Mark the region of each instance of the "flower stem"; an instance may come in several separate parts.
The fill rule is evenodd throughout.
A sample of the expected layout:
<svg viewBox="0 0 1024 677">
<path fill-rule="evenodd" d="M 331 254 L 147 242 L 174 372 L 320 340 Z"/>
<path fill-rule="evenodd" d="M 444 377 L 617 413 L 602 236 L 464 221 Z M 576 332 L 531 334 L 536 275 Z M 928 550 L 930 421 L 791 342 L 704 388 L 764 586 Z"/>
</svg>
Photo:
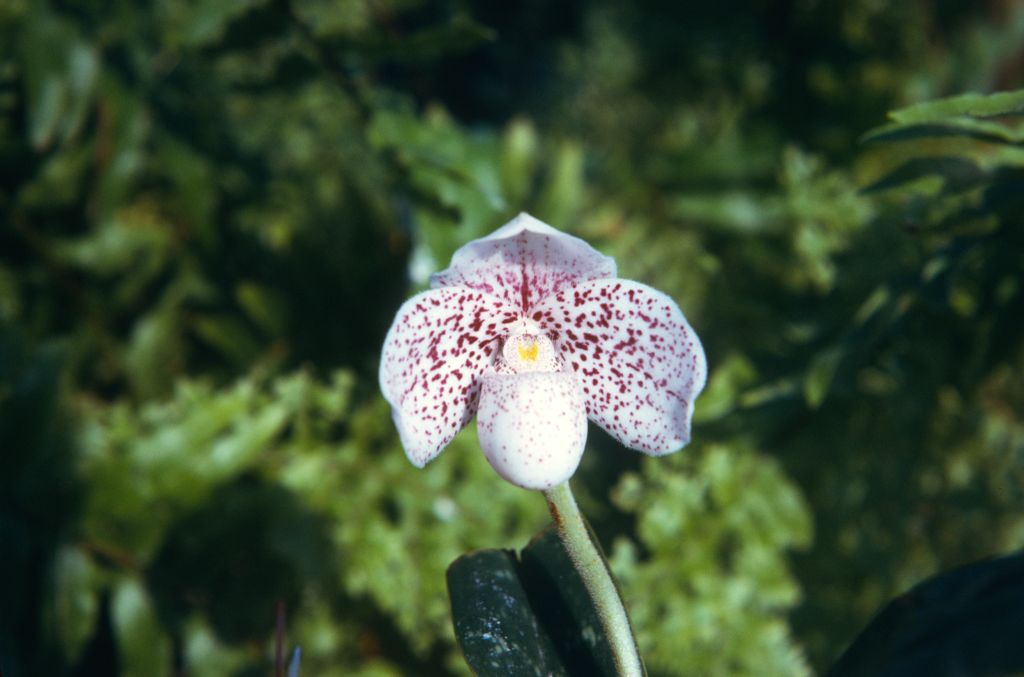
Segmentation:
<svg viewBox="0 0 1024 677">
<path fill-rule="evenodd" d="M 559 535 L 590 596 L 594 603 L 606 635 L 609 639 L 616 669 L 619 675 L 625 677 L 641 677 L 646 674 L 639 653 L 625 608 L 606 562 L 600 551 L 600 547 L 581 514 L 567 481 L 543 492 Z"/>
</svg>

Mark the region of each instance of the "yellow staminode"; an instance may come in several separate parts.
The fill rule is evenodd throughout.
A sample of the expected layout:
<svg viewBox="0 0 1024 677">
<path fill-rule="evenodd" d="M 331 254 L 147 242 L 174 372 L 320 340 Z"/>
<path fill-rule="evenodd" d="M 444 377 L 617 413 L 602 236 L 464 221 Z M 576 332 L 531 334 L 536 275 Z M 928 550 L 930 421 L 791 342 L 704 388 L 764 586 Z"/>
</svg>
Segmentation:
<svg viewBox="0 0 1024 677">
<path fill-rule="evenodd" d="M 541 333 L 514 333 L 507 338 L 502 348 L 502 353 L 505 363 L 515 372 L 549 372 L 558 371 L 558 364 L 555 358 L 554 346 L 549 338 Z"/>
<path fill-rule="evenodd" d="M 534 342 L 530 342 L 529 345 L 518 344 L 518 354 L 521 361 L 528 362 L 534 362 L 538 359 L 539 349 L 538 343 Z"/>
</svg>

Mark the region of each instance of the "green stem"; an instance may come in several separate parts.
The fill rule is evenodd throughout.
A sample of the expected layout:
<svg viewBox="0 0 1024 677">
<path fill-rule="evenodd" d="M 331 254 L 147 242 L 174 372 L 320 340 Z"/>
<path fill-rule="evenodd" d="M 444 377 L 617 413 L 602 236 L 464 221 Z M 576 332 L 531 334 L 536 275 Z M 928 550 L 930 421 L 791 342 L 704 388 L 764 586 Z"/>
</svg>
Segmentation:
<svg viewBox="0 0 1024 677">
<path fill-rule="evenodd" d="M 559 535 L 570 557 L 581 577 L 594 603 L 606 635 L 609 639 L 617 673 L 624 677 L 641 677 L 646 674 L 637 647 L 626 611 L 609 569 L 597 543 L 579 510 L 567 481 L 544 492 Z"/>
</svg>

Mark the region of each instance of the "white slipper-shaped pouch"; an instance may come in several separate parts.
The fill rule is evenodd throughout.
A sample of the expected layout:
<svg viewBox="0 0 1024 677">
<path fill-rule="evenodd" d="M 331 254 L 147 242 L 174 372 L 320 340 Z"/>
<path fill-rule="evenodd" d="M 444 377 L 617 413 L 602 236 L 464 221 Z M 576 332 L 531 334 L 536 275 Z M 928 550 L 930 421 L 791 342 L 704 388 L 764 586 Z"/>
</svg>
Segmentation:
<svg viewBox="0 0 1024 677">
<path fill-rule="evenodd" d="M 506 374 L 495 373 L 483 375 L 477 415 L 479 440 L 485 456 L 498 474 L 510 482 L 526 489 L 545 490 L 568 480 L 576 470 L 584 450 L 587 431 L 586 410 L 579 382 L 573 373 L 536 371 Z"/>
</svg>

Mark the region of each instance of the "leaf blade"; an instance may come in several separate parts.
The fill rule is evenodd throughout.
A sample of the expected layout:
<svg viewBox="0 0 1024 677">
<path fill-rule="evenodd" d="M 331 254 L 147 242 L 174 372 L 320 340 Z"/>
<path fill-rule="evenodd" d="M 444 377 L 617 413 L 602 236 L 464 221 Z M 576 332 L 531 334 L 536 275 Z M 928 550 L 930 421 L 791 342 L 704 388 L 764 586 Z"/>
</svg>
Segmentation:
<svg viewBox="0 0 1024 677">
<path fill-rule="evenodd" d="M 463 555 L 453 562 L 446 573 L 456 637 L 469 666 L 479 677 L 498 676 L 568 675 L 551 640 L 534 614 L 529 598 L 520 578 L 514 553 L 504 550 L 480 550 Z"/>
</svg>

